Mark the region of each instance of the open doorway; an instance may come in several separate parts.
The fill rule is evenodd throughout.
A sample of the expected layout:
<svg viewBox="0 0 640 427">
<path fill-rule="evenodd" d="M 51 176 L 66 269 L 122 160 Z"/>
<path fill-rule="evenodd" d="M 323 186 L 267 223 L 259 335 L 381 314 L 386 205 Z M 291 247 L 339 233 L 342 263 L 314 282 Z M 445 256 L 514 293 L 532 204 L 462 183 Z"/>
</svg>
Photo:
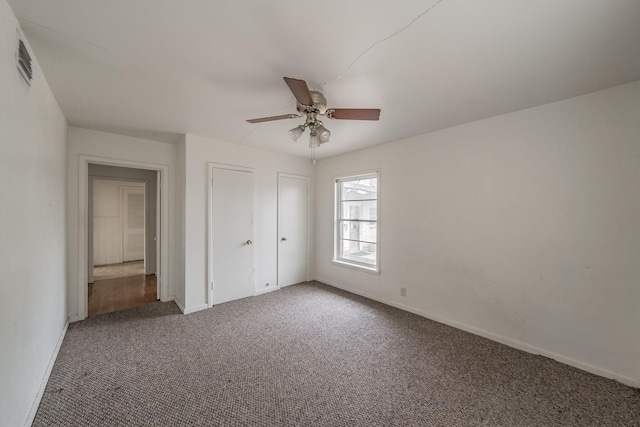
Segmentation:
<svg viewBox="0 0 640 427">
<path fill-rule="evenodd" d="M 157 171 L 92 164 L 88 164 L 89 182 L 88 214 L 89 226 L 87 304 L 89 317 L 157 301 L 160 295 L 156 271 L 158 222 Z"/>
</svg>

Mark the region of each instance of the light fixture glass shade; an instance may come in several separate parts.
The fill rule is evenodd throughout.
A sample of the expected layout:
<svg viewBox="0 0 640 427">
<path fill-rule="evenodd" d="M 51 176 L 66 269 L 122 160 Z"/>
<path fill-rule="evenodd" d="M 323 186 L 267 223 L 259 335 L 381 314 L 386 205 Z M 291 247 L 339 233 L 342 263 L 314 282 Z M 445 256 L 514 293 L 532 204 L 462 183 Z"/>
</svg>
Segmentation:
<svg viewBox="0 0 640 427">
<path fill-rule="evenodd" d="M 288 131 L 290 137 L 294 142 L 297 141 L 304 131 L 304 127 L 300 126 L 298 126 Z"/>
<path fill-rule="evenodd" d="M 324 143 L 329 141 L 331 133 L 331 132 L 322 125 L 320 125 L 316 130 L 317 134 L 319 138 L 320 144 Z"/>
<path fill-rule="evenodd" d="M 311 148 L 315 148 L 319 147 L 320 143 L 320 139 L 318 135 L 315 131 L 312 131 L 310 135 L 309 143 L 309 147 Z"/>
</svg>

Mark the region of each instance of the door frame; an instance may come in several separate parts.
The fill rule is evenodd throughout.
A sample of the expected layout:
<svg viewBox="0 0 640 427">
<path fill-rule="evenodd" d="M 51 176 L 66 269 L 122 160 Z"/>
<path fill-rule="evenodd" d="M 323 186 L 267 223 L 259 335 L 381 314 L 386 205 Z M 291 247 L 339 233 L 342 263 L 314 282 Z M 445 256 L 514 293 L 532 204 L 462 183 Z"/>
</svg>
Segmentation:
<svg viewBox="0 0 640 427">
<path fill-rule="evenodd" d="M 133 161 L 120 160 L 95 156 L 79 155 L 79 217 L 80 223 L 78 241 L 78 269 L 77 273 L 78 281 L 76 290 L 78 297 L 78 315 L 73 317 L 73 321 L 86 319 L 88 314 L 88 223 L 89 179 L 88 168 L 89 164 L 95 164 L 152 170 L 157 171 L 160 197 L 157 201 L 157 214 L 160 220 L 156 224 L 156 235 L 159 241 L 156 246 L 156 272 L 158 292 L 161 302 L 173 300 L 169 292 L 169 249 L 168 245 L 169 227 L 168 221 L 169 215 L 168 188 L 169 166 L 165 165 Z"/>
<path fill-rule="evenodd" d="M 306 231 L 306 281 L 309 281 L 310 238 L 309 240 L 310 233 L 310 217 L 311 213 L 310 198 L 310 177 L 302 175 L 278 172 L 277 199 L 276 230 L 276 272 L 277 288 L 281 290 L 280 281 L 279 262 L 280 255 L 279 251 L 280 227 L 281 189 L 281 182 L 282 178 L 300 179 L 306 181 L 307 189 L 307 194 L 306 198 L 307 206 Z"/>
<path fill-rule="evenodd" d="M 251 173 L 254 181 L 254 186 L 252 198 L 253 206 L 253 218 L 252 231 L 254 247 L 253 254 L 253 295 L 256 296 L 256 276 L 255 271 L 257 263 L 256 230 L 257 232 L 256 206 L 255 169 L 253 168 L 235 165 L 212 162 L 207 162 L 208 175 L 207 184 L 208 189 L 207 193 L 208 197 L 207 206 L 207 281 L 206 285 L 207 307 L 210 308 L 213 306 L 213 260 L 212 262 L 214 230 L 213 229 L 213 202 L 214 174 L 214 168 L 245 172 Z"/>
</svg>

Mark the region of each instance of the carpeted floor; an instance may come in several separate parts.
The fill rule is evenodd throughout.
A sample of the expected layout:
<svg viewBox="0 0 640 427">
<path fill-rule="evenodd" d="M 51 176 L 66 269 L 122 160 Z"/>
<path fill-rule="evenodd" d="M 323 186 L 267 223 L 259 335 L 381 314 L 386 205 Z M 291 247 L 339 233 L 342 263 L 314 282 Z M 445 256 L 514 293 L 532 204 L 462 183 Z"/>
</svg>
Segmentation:
<svg viewBox="0 0 640 427">
<path fill-rule="evenodd" d="M 100 316 L 70 325 L 33 425 L 40 426 L 536 426 L 640 426 L 640 394 L 637 390 L 539 356 L 528 354 L 456 329 L 317 283 L 295 285 L 277 292 L 224 304 L 184 317 L 173 303 L 156 303 Z"/>
<path fill-rule="evenodd" d="M 94 267 L 94 281 L 112 279 L 137 275 L 145 274 L 144 265 L 144 260 L 134 261 L 100 266 Z"/>
</svg>

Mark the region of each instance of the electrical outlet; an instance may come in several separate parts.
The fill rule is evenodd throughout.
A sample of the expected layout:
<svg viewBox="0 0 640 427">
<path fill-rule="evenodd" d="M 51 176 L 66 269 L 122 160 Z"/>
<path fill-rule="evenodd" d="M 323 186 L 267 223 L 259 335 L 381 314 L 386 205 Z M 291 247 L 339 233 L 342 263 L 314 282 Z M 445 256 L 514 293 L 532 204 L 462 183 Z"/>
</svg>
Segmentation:
<svg viewBox="0 0 640 427">
<path fill-rule="evenodd" d="M 406 297 L 406 287 L 401 287 L 400 290 L 400 294 L 402 297 Z"/>
</svg>

